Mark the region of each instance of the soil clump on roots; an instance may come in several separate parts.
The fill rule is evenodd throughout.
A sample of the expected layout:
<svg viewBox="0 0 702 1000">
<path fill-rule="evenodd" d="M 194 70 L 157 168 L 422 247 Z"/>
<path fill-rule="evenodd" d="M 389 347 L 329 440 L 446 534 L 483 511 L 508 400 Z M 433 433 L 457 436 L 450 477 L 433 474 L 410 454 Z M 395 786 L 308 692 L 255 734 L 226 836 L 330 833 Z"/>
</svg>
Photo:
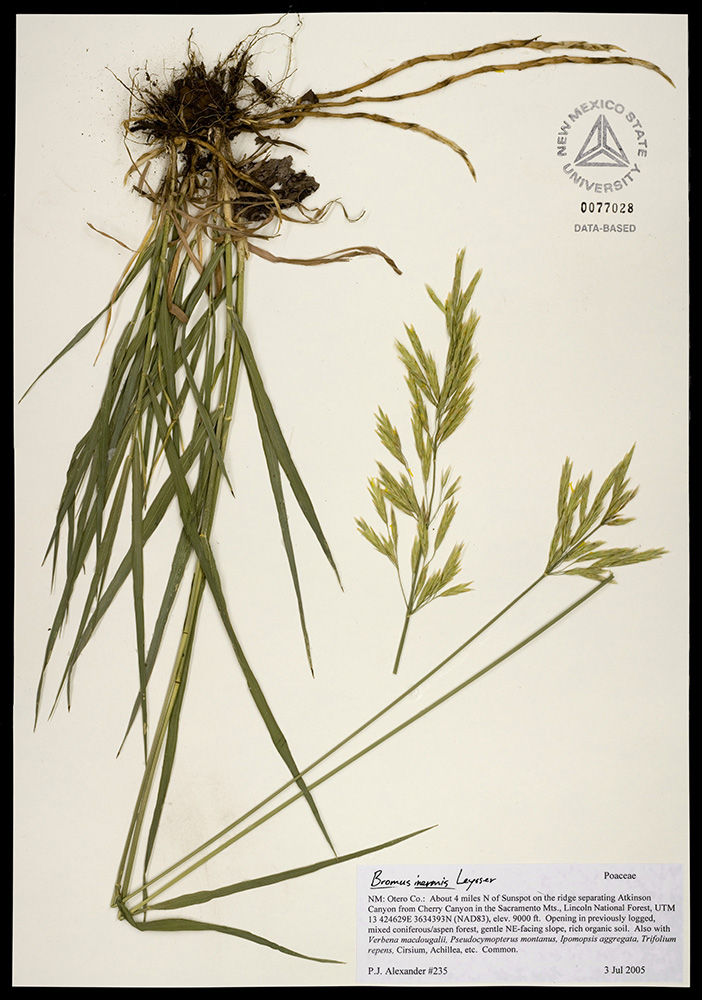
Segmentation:
<svg viewBox="0 0 702 1000">
<path fill-rule="evenodd" d="M 300 147 L 283 142 L 268 130 L 295 124 L 289 108 L 311 103 L 316 99 L 311 92 L 297 102 L 283 93 L 282 83 L 268 86 L 250 71 L 251 51 L 256 35 L 208 70 L 190 42 L 187 62 L 163 84 L 145 72 L 144 79 L 132 79 L 130 116 L 124 124 L 127 136 L 140 138 L 149 149 L 134 161 L 129 174 L 137 173 L 136 190 L 170 211 L 182 209 L 185 201 L 207 213 L 227 202 L 240 235 L 250 235 L 273 221 L 288 218 L 286 212 L 298 208 L 320 185 L 308 172 L 294 170 L 292 155 L 272 156 L 270 152 L 280 145 Z M 153 162 L 165 163 L 163 174 L 156 188 L 147 182 L 147 174 Z"/>
</svg>

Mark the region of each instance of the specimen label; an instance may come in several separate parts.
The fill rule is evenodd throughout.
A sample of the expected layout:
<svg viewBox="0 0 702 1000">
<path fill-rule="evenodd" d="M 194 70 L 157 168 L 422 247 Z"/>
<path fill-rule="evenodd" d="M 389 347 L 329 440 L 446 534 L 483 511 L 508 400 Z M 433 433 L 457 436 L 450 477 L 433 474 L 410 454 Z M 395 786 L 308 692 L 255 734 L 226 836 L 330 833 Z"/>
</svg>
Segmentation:
<svg viewBox="0 0 702 1000">
<path fill-rule="evenodd" d="M 415 983 L 588 984 L 619 985 L 635 983 L 677 984 L 683 982 L 683 865 L 669 864 L 611 865 L 545 864 L 357 866 L 357 976 L 359 983 Z"/>
</svg>

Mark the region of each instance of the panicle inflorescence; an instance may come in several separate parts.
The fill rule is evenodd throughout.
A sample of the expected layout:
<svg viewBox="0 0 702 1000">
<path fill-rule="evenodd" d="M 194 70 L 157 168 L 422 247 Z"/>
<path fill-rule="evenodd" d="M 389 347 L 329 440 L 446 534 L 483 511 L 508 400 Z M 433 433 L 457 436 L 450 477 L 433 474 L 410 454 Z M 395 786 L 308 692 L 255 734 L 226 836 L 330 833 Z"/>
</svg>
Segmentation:
<svg viewBox="0 0 702 1000">
<path fill-rule="evenodd" d="M 450 467 L 439 473 L 437 459 L 438 449 L 462 424 L 470 409 L 473 392 L 472 375 L 478 360 L 473 344 L 478 316 L 469 306 L 481 272 L 477 272 L 465 290 L 461 286 L 464 250 L 457 255 L 452 290 L 444 303 L 431 288 L 426 290 L 444 315 L 449 342 L 441 372 L 433 356 L 423 345 L 414 327 L 406 326 L 408 342 L 396 341 L 396 350 L 405 370 L 405 380 L 409 390 L 413 441 L 421 476 L 415 477 L 396 428 L 385 411 L 380 408 L 376 415 L 376 433 L 385 448 L 401 467 L 394 475 L 383 462 L 378 462 L 378 476 L 369 480 L 369 494 L 385 529 L 379 533 L 360 517 L 356 521 L 359 531 L 374 548 L 389 559 L 397 571 L 406 608 L 405 625 L 395 665 L 396 671 L 410 616 L 436 598 L 462 594 L 470 589 L 469 583 L 454 583 L 461 571 L 463 543 L 455 543 L 440 568 L 434 568 L 434 562 L 452 524 L 457 508 L 455 495 L 460 487 L 460 477 L 453 477 Z M 402 571 L 397 512 L 415 521 L 415 533 L 411 548 L 409 573 Z"/>
<path fill-rule="evenodd" d="M 623 525 L 631 522 L 635 518 L 621 516 L 622 512 L 638 493 L 638 487 L 630 488 L 627 473 L 634 451 L 634 446 L 608 474 L 589 507 L 588 503 L 592 478 L 592 472 L 580 478 L 573 487 L 571 480 L 573 465 L 570 458 L 566 458 L 561 474 L 557 510 L 557 522 L 550 548 L 548 561 L 545 571 L 545 575 L 576 575 L 599 581 L 607 579 L 615 568 L 658 558 L 667 552 L 662 548 L 644 550 L 628 547 L 603 549 L 604 540 L 591 540 L 593 535 L 602 528 Z"/>
</svg>

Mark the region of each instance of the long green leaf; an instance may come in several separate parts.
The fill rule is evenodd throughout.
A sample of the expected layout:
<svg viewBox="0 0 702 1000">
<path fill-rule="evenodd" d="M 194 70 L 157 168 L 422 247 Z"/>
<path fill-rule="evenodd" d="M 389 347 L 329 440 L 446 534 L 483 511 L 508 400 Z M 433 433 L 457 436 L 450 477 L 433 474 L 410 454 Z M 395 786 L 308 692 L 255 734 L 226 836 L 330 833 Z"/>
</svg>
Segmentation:
<svg viewBox="0 0 702 1000">
<path fill-rule="evenodd" d="M 92 614 L 87 622 L 82 621 L 75 638 L 73 647 L 68 659 L 66 672 L 72 669 L 94 633 L 95 629 L 131 573 L 131 548 L 124 557 L 109 584 L 103 590 Z M 149 507 L 143 521 L 143 538 L 144 544 L 157 528 L 166 512 L 175 494 L 174 480 L 170 477 L 163 485 Z M 168 600 L 167 607 L 162 606 L 157 622 L 158 636 L 155 648 L 153 638 L 147 658 L 147 679 L 150 674 L 169 611 L 177 592 L 177 584 L 175 576 L 170 576 L 167 588 Z M 204 430 L 199 437 L 194 439 L 181 457 L 183 467 L 186 473 L 205 442 Z M 180 572 L 180 578 L 191 550 L 190 543 L 186 541 L 186 550 Z"/>
<path fill-rule="evenodd" d="M 156 241 L 152 240 L 143 250 L 131 268 L 128 274 L 115 293 L 111 301 L 85 325 L 78 332 L 37 376 L 23 394 L 20 400 L 24 398 L 38 381 L 62 358 L 72 350 L 77 344 L 81 342 L 99 320 L 110 311 L 114 304 L 126 290 L 153 254 L 156 247 Z"/>
<path fill-rule="evenodd" d="M 140 444 L 138 437 L 133 443 L 132 466 L 132 544 L 131 548 L 133 593 L 139 680 L 139 690 L 143 731 L 142 735 L 145 760 L 148 754 L 147 733 L 146 659 L 145 642 L 144 585 L 143 532 L 143 506 L 144 500 L 143 489 L 144 483 Z"/>
<path fill-rule="evenodd" d="M 129 348 L 132 342 L 132 336 L 145 300 L 146 290 L 144 288 L 139 298 L 131 320 L 127 325 L 116 347 L 111 366 L 110 376 L 101 401 L 95 424 L 96 430 L 96 438 L 91 459 L 96 465 L 96 527 L 95 531 L 96 549 L 99 547 L 102 530 L 102 513 L 107 503 L 108 489 L 108 473 L 111 456 L 110 442 L 128 419 L 127 413 L 120 408 L 114 409 L 115 397 L 125 376 L 130 353 Z M 139 341 L 140 330 L 135 340 Z M 115 416 L 119 422 L 115 427 Z"/>
<path fill-rule="evenodd" d="M 309 637 L 306 622 L 299 579 L 285 501 L 280 473 L 280 468 L 265 425 L 259 418 L 259 428 L 273 493 L 278 514 L 282 537 L 296 596 L 300 621 L 308 662 L 313 676 L 314 671 Z"/>
<path fill-rule="evenodd" d="M 340 576 L 308 493 L 296 468 L 269 398 L 266 392 L 253 352 L 250 341 L 238 317 L 234 315 L 234 320 L 237 336 L 248 375 L 257 416 L 266 427 L 270 441 L 280 465 L 289 481 L 298 505 L 317 538 L 340 583 Z"/>
<path fill-rule="evenodd" d="M 50 633 L 38 690 L 38 707 L 45 673 L 56 640 L 67 617 L 69 602 L 94 537 L 99 548 L 102 529 L 102 513 L 127 447 L 132 438 L 134 422 L 134 397 L 143 367 L 143 353 L 138 352 L 147 335 L 148 321 L 145 315 L 137 325 L 138 307 L 115 352 L 107 385 L 98 414 L 90 429 L 75 449 L 47 554 L 54 548 L 54 574 L 62 520 L 67 519 L 69 530 L 66 581 Z M 97 590 L 92 586 L 61 686 L 70 681 L 72 669 L 99 621 L 132 570 L 132 553 L 130 549 L 104 594 L 100 591 L 110 564 L 107 559 L 97 560 L 101 576 Z M 161 489 L 143 519 L 142 542 L 146 541 L 161 521 L 176 492 L 170 480 Z M 207 327 L 206 317 L 197 322 L 173 358 L 174 371 L 180 368 L 190 351 L 194 360 L 203 345 Z M 197 430 L 182 457 L 184 464 L 191 465 L 206 443 L 202 432 Z M 74 507 L 83 481 L 85 498 L 94 498 L 87 508 L 84 499 L 77 531 L 74 527 Z M 96 598 L 95 612 L 88 621 L 87 614 Z M 183 407 L 182 393 L 177 407 Z M 139 300 L 143 306 L 145 291 Z M 147 665 L 146 679 L 151 672 Z M 196 305 L 197 297 L 190 300 Z"/>
<path fill-rule="evenodd" d="M 148 909 L 157 910 L 172 909 L 205 903 L 211 900 L 305 876 L 335 865 L 347 862 L 388 848 L 426 832 L 434 827 L 427 827 L 375 846 L 311 864 L 253 879 L 243 881 L 211 890 L 206 890 L 181 895 L 159 903 L 148 904 Z"/>
<path fill-rule="evenodd" d="M 249 664 L 231 623 L 218 572 L 207 541 L 200 536 L 194 515 L 192 497 L 172 441 L 168 438 L 165 418 L 153 388 L 149 383 L 153 407 L 166 445 L 165 450 L 174 481 L 180 509 L 182 522 L 206 579 L 236 657 L 244 674 L 249 690 L 276 749 L 287 766 L 306 800 L 322 833 L 332 849 L 333 845 L 309 790 L 293 758 L 286 740 L 271 710 L 260 686 Z"/>
<path fill-rule="evenodd" d="M 55 579 L 61 527 L 65 519 L 68 525 L 68 539 L 65 592 L 59 603 L 47 646 L 46 663 L 50 657 L 53 646 L 67 615 L 69 600 L 93 538 L 100 538 L 103 510 L 131 436 L 134 417 L 134 399 L 143 363 L 139 350 L 145 339 L 148 326 L 146 315 L 136 327 L 136 315 L 127 326 L 114 355 L 109 379 L 98 414 L 89 430 L 75 448 L 67 474 L 66 482 L 57 513 L 55 527 L 47 547 L 46 558 L 53 549 L 52 579 Z M 174 366 L 178 369 L 189 350 L 197 353 L 201 347 L 208 317 L 202 317 L 174 355 Z M 82 486 L 84 497 L 78 522 L 76 526 L 75 507 Z M 84 505 L 92 498 L 92 508 Z M 139 301 L 144 303 L 146 288 Z M 181 392 L 179 409 L 184 400 Z M 110 457 L 105 466 L 105 455 Z M 106 430 L 107 413 L 109 422 Z"/>
<path fill-rule="evenodd" d="M 174 764 L 178 738 L 180 717 L 191 660 L 194 643 L 194 632 L 191 628 L 188 634 L 187 643 L 183 653 L 183 667 L 177 694 L 169 721 L 157 796 L 148 835 L 144 861 L 144 882 L 152 853 L 168 790 Z M 202 575 L 198 572 L 193 581 L 193 613 L 196 617 L 204 589 Z"/>
<path fill-rule="evenodd" d="M 129 467 L 125 464 L 117 489 L 103 538 L 99 548 L 96 560 L 96 568 L 90 587 L 79 629 L 84 629 L 92 602 L 96 596 L 102 574 L 101 569 L 102 563 L 108 561 L 117 531 L 129 476 Z M 35 725 L 38 715 L 46 671 L 49 661 L 50 649 L 45 657 L 37 689 L 35 716 Z M 58 689 L 57 699 L 65 683 L 69 682 L 72 665 L 69 661 Z M 52 629 L 52 633 L 59 628 L 56 618 Z"/>
<path fill-rule="evenodd" d="M 209 287 L 216 268 L 220 262 L 226 246 L 222 243 L 213 251 L 208 262 L 205 266 L 197 281 L 188 295 L 183 305 L 183 310 L 186 315 L 190 316 L 202 295 Z"/>
<path fill-rule="evenodd" d="M 242 929 L 224 925 L 198 921 L 184 918 L 167 918 L 144 922 L 135 920 L 126 906 L 117 901 L 117 905 L 123 917 L 136 929 L 142 932 L 170 932 L 187 931 L 196 932 L 213 931 L 240 938 L 256 944 L 281 952 L 290 956 L 321 963 L 332 964 L 343 964 L 337 960 L 321 958 L 307 955 L 284 946 L 264 937 Z"/>
<path fill-rule="evenodd" d="M 179 589 L 192 550 L 186 534 L 182 532 L 174 554 L 168 580 L 166 585 L 146 656 L 145 671 L 145 681 L 147 685 L 151 677 L 171 610 Z M 140 698 L 138 693 L 118 752 L 120 753 L 139 711 Z"/>
<path fill-rule="evenodd" d="M 187 361 L 183 356 L 183 366 L 192 395 L 195 402 L 198 414 L 206 431 L 212 450 L 221 472 L 233 496 L 234 492 L 225 464 L 224 458 L 211 418 L 200 391 L 196 383 L 194 375 Z"/>
<path fill-rule="evenodd" d="M 68 613 L 68 608 L 72 591 L 91 543 L 92 532 L 83 530 L 80 545 L 79 557 L 74 560 L 67 574 L 67 578 L 50 631 L 37 689 L 35 715 L 35 726 L 38 716 L 46 671 L 54 646 Z M 104 567 L 109 560 L 121 513 L 128 476 L 128 465 L 123 470 L 103 539 L 98 550 L 94 574 L 90 584 L 79 632 L 84 626 L 91 606 L 97 594 L 98 588 L 104 572 Z M 71 669 L 69 664 L 65 671 L 56 698 L 58 698 L 65 684 L 70 684 Z M 92 523 L 94 527 L 94 517 Z"/>
</svg>

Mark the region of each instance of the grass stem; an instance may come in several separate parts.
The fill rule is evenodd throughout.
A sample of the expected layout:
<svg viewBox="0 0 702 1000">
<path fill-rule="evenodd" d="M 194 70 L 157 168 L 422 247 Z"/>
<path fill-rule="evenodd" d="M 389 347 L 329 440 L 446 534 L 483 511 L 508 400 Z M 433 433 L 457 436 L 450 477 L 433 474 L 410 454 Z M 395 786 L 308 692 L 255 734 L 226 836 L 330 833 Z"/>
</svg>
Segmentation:
<svg viewBox="0 0 702 1000">
<path fill-rule="evenodd" d="M 129 887 L 150 796 L 167 736 L 186 678 L 192 653 L 195 630 L 206 579 L 199 562 L 195 568 L 181 637 L 162 710 L 154 735 L 151 749 L 147 756 L 145 769 L 117 875 L 112 903 L 113 907 L 129 895 Z M 224 355 L 226 369 L 222 376 L 220 410 L 216 426 L 216 432 L 221 454 L 225 451 L 237 387 L 240 364 L 240 351 L 234 336 L 233 310 L 243 310 L 243 281 L 245 258 L 244 248 L 238 245 L 236 272 L 236 302 L 233 296 L 234 273 L 231 237 L 227 235 L 224 262 L 226 295 L 227 299 L 225 345 Z M 207 481 L 206 494 L 200 530 L 203 537 L 208 540 L 213 526 L 216 501 L 222 476 L 220 464 L 211 456 L 203 471 Z M 160 804 L 157 803 L 149 836 L 145 866 L 148 862 L 160 819 Z M 167 784 L 170 773 L 170 764 L 167 771 L 164 764 L 162 779 Z"/>
<path fill-rule="evenodd" d="M 408 606 L 408 608 L 405 617 L 402 631 L 394 662 L 393 674 L 397 674 L 406 639 L 412 612 Z"/>
<path fill-rule="evenodd" d="M 380 710 L 299 773 L 303 778 L 342 749 L 418 689 L 493 626 L 541 583 L 547 577 L 544 572 L 519 593 L 495 615 L 428 672 Z M 292 778 L 220 831 L 188 854 L 134 891 L 130 895 L 134 895 L 165 878 L 182 865 L 186 864 L 203 851 L 207 850 L 237 827 L 248 820 L 290 788 L 296 781 Z M 152 899 L 205 863 L 225 848 L 238 840 L 278 813 L 280 809 L 297 800 L 299 796 L 295 796 L 252 823 L 241 832 L 174 877 L 165 885 L 154 891 L 148 898 Z M 456 693 L 468 684 L 516 652 L 599 590 L 597 586 L 551 621 L 489 666 L 455 689 L 452 693 Z M 359 753 L 360 757 L 390 737 L 445 700 L 444 696 L 405 723 L 401 724 Z M 310 789 L 320 784 L 325 777 L 308 784 Z M 329 777 L 343 768 L 345 764 L 329 773 Z M 348 760 L 348 764 L 357 759 L 357 755 Z"/>
<path fill-rule="evenodd" d="M 583 595 L 526 637 L 464 681 L 379 737 L 318 778 L 308 783 L 307 787 L 311 790 L 316 788 L 443 704 L 520 651 L 594 596 L 612 580 L 612 575 L 596 584 Z M 148 907 L 148 903 L 170 887 L 301 798 L 303 793 L 297 792 L 221 844 L 167 883 L 154 891 L 138 906 L 133 909 L 133 914 Z M 438 670 L 477 637 L 478 632 L 429 673 L 423 680 Z M 307 773 L 332 754 L 353 737 L 348 737 L 303 772 Z M 542 576 L 506 607 L 495 619 L 500 616 L 540 582 Z M 256 810 L 252 810 L 227 828 L 227 833 L 252 815 Z M 395 703 L 419 686 L 420 681 L 394 702 Z M 285 789 L 280 789 L 265 801 L 270 801 Z M 371 720 L 355 732 L 359 733 L 370 724 Z M 226 832 L 222 831 L 215 840 Z M 385 713 L 386 709 L 375 718 Z"/>
</svg>

